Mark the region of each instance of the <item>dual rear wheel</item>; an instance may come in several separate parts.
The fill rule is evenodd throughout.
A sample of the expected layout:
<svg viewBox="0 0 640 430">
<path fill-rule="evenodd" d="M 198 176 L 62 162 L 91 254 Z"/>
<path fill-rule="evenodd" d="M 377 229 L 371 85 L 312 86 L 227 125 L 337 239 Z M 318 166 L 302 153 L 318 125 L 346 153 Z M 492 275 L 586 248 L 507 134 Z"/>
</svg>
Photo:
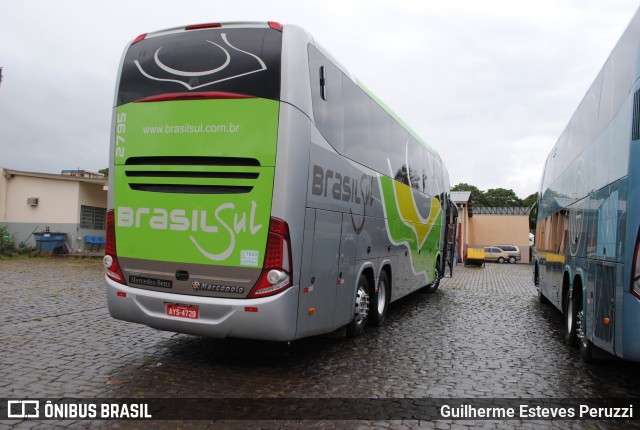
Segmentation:
<svg viewBox="0 0 640 430">
<path fill-rule="evenodd" d="M 388 306 L 390 291 L 390 286 L 388 276 L 383 270 L 378 280 L 377 288 L 372 288 L 369 280 L 366 275 L 362 274 L 359 279 L 356 292 L 354 316 L 352 320 L 347 326 L 347 336 L 354 338 L 360 336 L 364 331 L 367 324 L 375 326 L 381 326 L 386 317 Z"/>
<path fill-rule="evenodd" d="M 565 297 L 565 340 L 568 345 L 573 346 L 578 346 L 580 351 L 580 355 L 584 362 L 589 363 L 593 361 L 593 344 L 588 338 L 586 334 L 586 326 L 583 305 L 582 295 L 580 285 L 577 290 L 571 297 Z"/>
</svg>

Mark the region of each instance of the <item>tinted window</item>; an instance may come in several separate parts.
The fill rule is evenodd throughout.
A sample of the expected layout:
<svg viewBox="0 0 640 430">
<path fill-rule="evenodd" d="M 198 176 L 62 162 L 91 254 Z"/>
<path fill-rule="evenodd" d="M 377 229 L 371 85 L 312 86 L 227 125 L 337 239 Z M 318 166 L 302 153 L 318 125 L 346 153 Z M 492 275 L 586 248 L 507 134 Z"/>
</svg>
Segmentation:
<svg viewBox="0 0 640 430">
<path fill-rule="evenodd" d="M 409 175 L 407 163 L 407 153 L 409 142 L 409 137 L 407 131 L 395 121 L 392 119 L 390 130 L 390 157 L 393 174 L 394 179 L 409 186 Z"/>
<path fill-rule="evenodd" d="M 236 93 L 279 100 L 280 84 L 281 32 L 265 28 L 219 28 L 217 29 L 194 30 L 147 38 L 129 47 L 124 59 L 117 99 L 119 105 L 151 96 L 169 93 L 215 91 Z"/>
<path fill-rule="evenodd" d="M 369 107 L 370 103 L 370 98 L 350 79 L 343 74 L 343 84 L 344 126 L 344 155 L 365 165 L 370 165 L 369 152 L 370 126 L 370 111 Z"/>
<path fill-rule="evenodd" d="M 331 62 L 314 47 L 309 44 L 309 62 L 314 120 L 316 125 L 323 136 L 339 153 L 343 153 L 343 75 L 340 69 Z"/>
<path fill-rule="evenodd" d="M 412 136 L 409 140 L 407 151 L 408 153 L 409 173 L 410 185 L 415 189 L 422 191 L 424 191 L 422 176 L 422 147 Z"/>
<path fill-rule="evenodd" d="M 376 103 L 370 102 L 371 116 L 370 156 L 371 167 L 381 173 L 388 175 L 390 174 L 388 161 L 390 152 L 389 148 L 390 136 L 390 119 L 388 114 Z"/>
</svg>

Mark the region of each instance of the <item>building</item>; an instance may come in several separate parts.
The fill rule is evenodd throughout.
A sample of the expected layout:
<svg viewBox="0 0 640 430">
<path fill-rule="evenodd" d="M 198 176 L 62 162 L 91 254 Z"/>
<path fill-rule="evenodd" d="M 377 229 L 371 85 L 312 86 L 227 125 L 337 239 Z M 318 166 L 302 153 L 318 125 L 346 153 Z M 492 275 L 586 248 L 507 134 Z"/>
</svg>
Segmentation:
<svg viewBox="0 0 640 430">
<path fill-rule="evenodd" d="M 6 225 L 9 232 L 14 236 L 16 245 L 22 242 L 30 246 L 36 246 L 34 232 L 46 231 L 66 233 L 65 250 L 71 252 L 83 251 L 88 248 L 87 238 L 104 237 L 107 201 L 106 178 L 85 172 L 81 175 L 34 173 L 0 168 L 0 224 Z"/>
<path fill-rule="evenodd" d="M 530 263 L 530 245 L 529 238 L 530 232 L 529 215 L 531 208 L 527 207 L 476 207 L 474 210 L 474 217 L 470 224 L 468 245 L 472 246 L 481 247 L 499 244 L 515 245 L 519 247 L 522 256 L 521 263 Z"/>
<path fill-rule="evenodd" d="M 450 200 L 455 203 L 458 210 L 458 214 L 457 223 L 458 223 L 456 237 L 457 237 L 456 252 L 458 256 L 459 262 L 464 261 L 465 252 L 469 241 L 469 232 L 470 220 L 473 216 L 473 208 L 471 196 L 471 192 L 467 191 L 452 191 L 450 194 Z"/>
<path fill-rule="evenodd" d="M 458 208 L 458 246 L 457 250 L 460 260 L 464 262 L 465 251 L 470 247 L 484 247 L 498 244 L 515 245 L 519 247 L 522 255 L 521 263 L 530 263 L 530 244 L 529 215 L 531 208 L 525 207 L 473 207 L 471 193 L 467 191 L 460 191 L 451 193 L 451 199 Z"/>
</svg>

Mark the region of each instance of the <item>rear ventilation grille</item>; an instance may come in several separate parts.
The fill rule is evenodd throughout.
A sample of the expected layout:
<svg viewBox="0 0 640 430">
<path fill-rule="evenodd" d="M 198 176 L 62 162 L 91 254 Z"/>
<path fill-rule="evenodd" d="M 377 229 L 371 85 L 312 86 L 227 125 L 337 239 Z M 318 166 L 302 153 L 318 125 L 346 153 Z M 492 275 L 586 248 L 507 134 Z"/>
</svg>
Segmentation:
<svg viewBox="0 0 640 430">
<path fill-rule="evenodd" d="M 150 157 L 131 157 L 124 163 L 127 165 L 149 165 L 172 166 L 180 165 L 184 166 L 260 166 L 259 160 L 251 158 L 229 157 L 208 157 L 186 156 L 152 156 Z"/>
<path fill-rule="evenodd" d="M 176 178 L 215 178 L 238 179 L 256 179 L 259 177 L 259 173 L 236 172 L 210 172 L 208 171 L 204 172 L 182 171 L 126 171 L 126 177 L 161 177 L 165 178 L 169 177 Z"/>
<path fill-rule="evenodd" d="M 248 193 L 254 188 L 251 186 L 228 186 L 206 185 L 186 185 L 164 184 L 129 184 L 130 188 L 137 191 L 165 193 L 196 194 L 235 194 Z"/>
<path fill-rule="evenodd" d="M 248 193 L 253 190 L 253 181 L 259 178 L 259 160 L 251 158 L 227 157 L 158 156 L 150 157 L 131 157 L 125 163 L 126 167 L 125 174 L 129 181 L 129 187 L 133 190 L 145 192 L 191 194 L 239 194 Z"/>
</svg>

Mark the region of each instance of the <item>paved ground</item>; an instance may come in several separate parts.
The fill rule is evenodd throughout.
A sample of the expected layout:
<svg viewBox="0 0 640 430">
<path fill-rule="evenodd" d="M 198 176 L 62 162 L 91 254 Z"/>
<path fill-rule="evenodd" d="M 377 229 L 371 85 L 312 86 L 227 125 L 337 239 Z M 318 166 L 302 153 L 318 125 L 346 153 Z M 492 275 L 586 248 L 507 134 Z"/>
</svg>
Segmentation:
<svg viewBox="0 0 640 430">
<path fill-rule="evenodd" d="M 533 402 L 551 398 L 580 398 L 594 400 L 611 398 L 640 399 L 640 365 L 607 359 L 589 367 L 580 361 L 577 352 L 563 345 L 561 316 L 551 306 L 538 304 L 529 266 L 488 264 L 483 268 L 456 267 L 453 278 L 446 278 L 435 295 L 415 294 L 391 305 L 384 328 L 369 329 L 363 337 L 353 340 L 313 338 L 287 344 L 236 340 L 215 340 L 164 332 L 111 319 L 107 312 L 101 266 L 98 259 L 69 259 L 0 260 L 0 293 L 3 299 L 0 314 L 0 398 L 86 398 L 242 398 L 250 409 L 250 398 L 373 399 L 396 402 L 403 408 L 419 400 L 450 398 L 462 399 L 499 398 L 529 399 Z M 505 421 L 427 420 L 387 420 L 379 420 L 285 421 L 225 421 L 160 422 L 138 421 L 0 421 L 0 428 L 150 428 L 276 428 L 436 428 L 440 429 L 489 428 L 630 428 L 640 421 L 518 420 Z M 350 407 L 364 407 L 356 401 Z"/>
</svg>

